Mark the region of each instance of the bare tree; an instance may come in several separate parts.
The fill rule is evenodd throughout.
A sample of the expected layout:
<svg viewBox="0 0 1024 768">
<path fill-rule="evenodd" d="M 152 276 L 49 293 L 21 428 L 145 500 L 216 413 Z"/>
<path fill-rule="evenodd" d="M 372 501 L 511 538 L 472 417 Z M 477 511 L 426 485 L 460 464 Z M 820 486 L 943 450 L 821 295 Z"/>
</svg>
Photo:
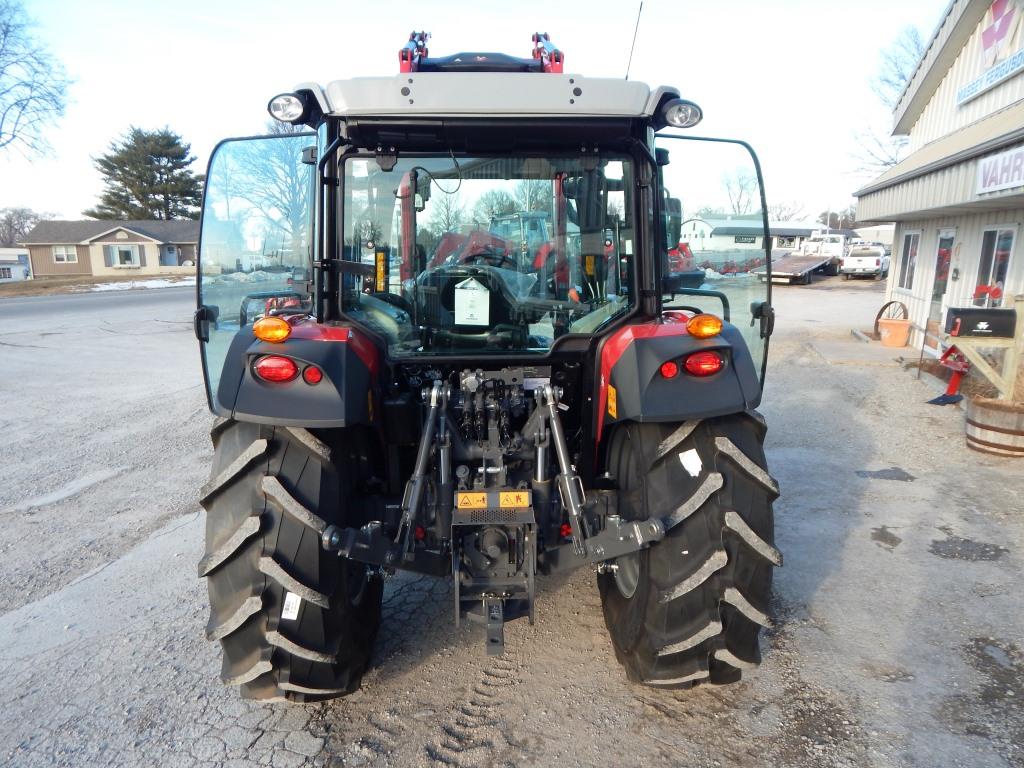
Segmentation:
<svg viewBox="0 0 1024 768">
<path fill-rule="evenodd" d="M 770 219 L 777 221 L 791 221 L 805 215 L 806 211 L 805 206 L 797 201 L 779 201 L 768 205 L 768 211 Z"/>
<path fill-rule="evenodd" d="M 831 229 L 852 229 L 857 226 L 856 217 L 856 209 L 853 205 L 846 209 L 838 211 L 824 211 L 819 214 L 817 218 L 818 223 L 825 225 Z"/>
<path fill-rule="evenodd" d="M 729 199 L 732 214 L 741 215 L 752 213 L 756 208 L 759 196 L 759 188 L 756 178 L 746 170 L 739 170 L 732 174 L 723 177 L 723 184 Z"/>
<path fill-rule="evenodd" d="M 925 51 L 925 45 L 921 35 L 915 26 L 906 26 L 889 47 L 882 51 L 882 59 L 879 70 L 871 83 L 873 91 L 884 104 L 891 109 L 895 108 L 907 85 L 914 74 Z"/>
<path fill-rule="evenodd" d="M 17 146 L 27 154 L 40 154 L 47 146 L 42 130 L 65 112 L 65 92 L 69 84 L 61 65 L 32 35 L 32 23 L 17 0 L 0 0 L 0 149 Z"/>
<path fill-rule="evenodd" d="M 515 198 L 505 190 L 499 189 L 493 189 L 482 194 L 477 201 L 473 208 L 473 217 L 475 221 L 488 226 L 491 221 L 496 216 L 514 213 L 519 209 Z"/>
<path fill-rule="evenodd" d="M 458 230 L 465 218 L 465 211 L 457 192 L 432 195 L 430 202 L 430 213 L 428 221 L 429 228 L 439 236 L 445 232 Z"/>
<path fill-rule="evenodd" d="M 306 139 L 264 141 L 240 144 L 230 171 L 231 179 L 223 179 L 234 196 L 252 206 L 293 250 L 298 251 L 303 244 L 309 218 L 310 167 L 301 163 L 301 150 L 307 145 L 315 145 L 315 137 L 311 136 Z M 267 132 L 274 136 L 292 136 L 309 130 L 273 120 L 266 123 Z"/>
<path fill-rule="evenodd" d="M 519 206 L 519 210 L 526 211 L 549 210 L 552 202 L 552 185 L 550 181 L 538 179 L 522 179 L 516 184 L 514 196 Z"/>
<path fill-rule="evenodd" d="M 917 27 L 907 26 L 897 37 L 888 48 L 882 51 L 880 67 L 871 82 L 872 90 L 887 108 L 894 110 L 916 70 L 925 52 L 925 44 Z M 881 173 L 901 161 L 907 144 L 907 137 L 890 135 L 888 131 L 872 128 L 859 133 L 856 138 L 858 148 L 853 156 L 858 165 L 857 171 Z"/>
<path fill-rule="evenodd" d="M 0 209 L 0 247 L 15 247 L 40 221 L 55 218 L 53 213 L 39 213 L 27 208 L 16 207 Z"/>
</svg>

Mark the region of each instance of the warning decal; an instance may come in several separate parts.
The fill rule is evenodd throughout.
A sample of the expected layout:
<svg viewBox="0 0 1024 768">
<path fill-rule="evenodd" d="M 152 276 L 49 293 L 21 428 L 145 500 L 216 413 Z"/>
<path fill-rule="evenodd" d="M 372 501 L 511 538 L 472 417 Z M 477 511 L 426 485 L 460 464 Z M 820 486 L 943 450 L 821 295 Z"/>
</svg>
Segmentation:
<svg viewBox="0 0 1024 768">
<path fill-rule="evenodd" d="M 499 500 L 500 507 L 505 508 L 524 508 L 530 506 L 530 493 L 527 491 L 513 491 L 511 492 L 501 492 Z"/>
<path fill-rule="evenodd" d="M 487 494 L 476 492 L 461 492 L 456 494 L 456 506 L 460 509 L 487 509 Z"/>
<path fill-rule="evenodd" d="M 617 393 L 615 387 L 610 384 L 607 389 L 607 413 L 612 419 L 617 418 L 617 402 L 616 397 Z"/>
</svg>

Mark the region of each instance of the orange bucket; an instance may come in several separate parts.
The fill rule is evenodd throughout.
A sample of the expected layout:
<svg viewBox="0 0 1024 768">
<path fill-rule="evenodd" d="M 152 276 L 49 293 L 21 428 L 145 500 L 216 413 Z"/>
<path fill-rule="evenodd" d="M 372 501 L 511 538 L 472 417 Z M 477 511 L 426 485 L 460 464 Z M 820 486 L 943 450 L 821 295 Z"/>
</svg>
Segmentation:
<svg viewBox="0 0 1024 768">
<path fill-rule="evenodd" d="M 910 320 L 902 319 L 886 319 L 880 318 L 878 322 L 879 334 L 882 345 L 888 347 L 903 347 L 907 345 L 909 339 L 911 324 Z"/>
</svg>

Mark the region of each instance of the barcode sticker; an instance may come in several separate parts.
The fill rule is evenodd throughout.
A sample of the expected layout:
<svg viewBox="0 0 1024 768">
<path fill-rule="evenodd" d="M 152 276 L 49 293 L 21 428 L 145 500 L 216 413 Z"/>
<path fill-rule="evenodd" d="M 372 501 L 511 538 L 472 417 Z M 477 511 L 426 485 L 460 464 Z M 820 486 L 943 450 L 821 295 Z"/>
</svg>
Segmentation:
<svg viewBox="0 0 1024 768">
<path fill-rule="evenodd" d="M 298 615 L 301 599 L 298 595 L 290 592 L 286 592 L 281 617 L 284 620 L 295 620 Z"/>
</svg>

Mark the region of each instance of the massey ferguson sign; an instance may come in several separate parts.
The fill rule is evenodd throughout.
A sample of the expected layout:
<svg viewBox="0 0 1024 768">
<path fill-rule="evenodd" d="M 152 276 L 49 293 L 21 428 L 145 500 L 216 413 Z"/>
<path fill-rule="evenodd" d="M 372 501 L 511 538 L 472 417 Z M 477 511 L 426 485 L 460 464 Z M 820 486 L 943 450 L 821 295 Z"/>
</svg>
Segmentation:
<svg viewBox="0 0 1024 768">
<path fill-rule="evenodd" d="M 1023 10 L 1015 0 L 995 0 L 985 15 L 981 31 L 982 61 L 985 69 L 979 77 L 959 89 L 957 93 L 957 105 L 960 106 L 1024 70 L 1024 49 L 1021 38 Z"/>
<path fill-rule="evenodd" d="M 976 194 L 990 193 L 1024 186 L 1024 147 L 1018 147 L 992 156 L 983 158 L 978 161 L 978 166 L 976 186 Z"/>
</svg>

